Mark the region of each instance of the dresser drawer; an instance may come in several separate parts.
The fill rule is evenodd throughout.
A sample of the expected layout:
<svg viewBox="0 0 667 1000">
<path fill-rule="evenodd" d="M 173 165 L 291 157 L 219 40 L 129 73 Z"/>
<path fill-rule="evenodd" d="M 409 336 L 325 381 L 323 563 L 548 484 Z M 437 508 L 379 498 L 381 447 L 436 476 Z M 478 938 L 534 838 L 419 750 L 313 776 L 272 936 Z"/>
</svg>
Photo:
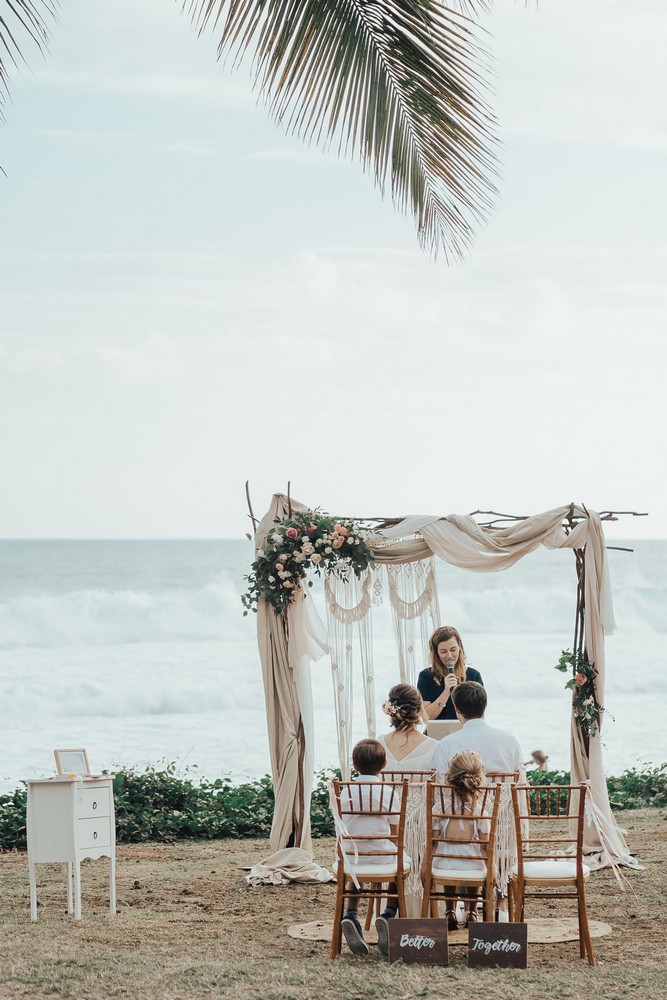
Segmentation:
<svg viewBox="0 0 667 1000">
<path fill-rule="evenodd" d="M 108 817 L 111 813 L 111 790 L 108 786 L 97 788 L 84 788 L 78 803 L 78 814 L 80 818 Z"/>
<path fill-rule="evenodd" d="M 101 818 L 85 819 L 80 820 L 77 826 L 78 838 L 78 845 L 79 849 L 103 848 L 111 846 L 111 826 L 109 817 L 99 817 Z"/>
</svg>

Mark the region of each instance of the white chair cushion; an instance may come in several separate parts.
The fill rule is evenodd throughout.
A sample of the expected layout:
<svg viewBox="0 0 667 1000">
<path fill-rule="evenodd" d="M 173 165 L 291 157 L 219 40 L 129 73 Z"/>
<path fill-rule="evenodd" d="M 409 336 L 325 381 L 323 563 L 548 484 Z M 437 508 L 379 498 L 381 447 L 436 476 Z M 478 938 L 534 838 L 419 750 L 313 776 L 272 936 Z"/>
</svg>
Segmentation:
<svg viewBox="0 0 667 1000">
<path fill-rule="evenodd" d="M 561 860 L 524 861 L 524 879 L 549 880 L 576 880 L 576 863 L 571 860 Z M 590 873 L 590 869 L 583 864 L 583 873 L 586 878 Z M 518 866 L 514 865 L 511 871 L 512 876 L 518 875 Z"/>
<path fill-rule="evenodd" d="M 466 881 L 475 884 L 480 883 L 486 879 L 487 870 L 486 866 L 474 869 L 469 867 L 457 869 L 432 865 L 432 876 L 435 880 L 451 884 L 459 884 Z"/>
<path fill-rule="evenodd" d="M 354 875 L 358 880 L 373 881 L 383 881 L 396 879 L 397 867 L 395 858 L 389 858 L 386 863 L 370 863 L 361 857 L 356 865 L 352 859 L 346 859 L 344 869 L 347 875 Z M 411 865 L 411 857 L 404 853 L 403 862 L 403 869 L 406 873 L 410 871 Z M 334 874 L 337 874 L 337 860 L 333 866 Z"/>
</svg>

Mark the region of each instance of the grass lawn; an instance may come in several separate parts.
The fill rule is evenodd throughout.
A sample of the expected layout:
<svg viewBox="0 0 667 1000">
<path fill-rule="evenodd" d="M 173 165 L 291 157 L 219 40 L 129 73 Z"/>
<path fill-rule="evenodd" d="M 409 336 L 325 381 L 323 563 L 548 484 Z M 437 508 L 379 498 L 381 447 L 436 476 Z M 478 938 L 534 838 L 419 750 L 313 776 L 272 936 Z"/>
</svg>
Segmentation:
<svg viewBox="0 0 667 1000">
<path fill-rule="evenodd" d="M 467 970 L 465 948 L 451 947 L 449 968 L 389 966 L 374 947 L 367 959 L 356 958 L 346 951 L 334 964 L 328 958 L 329 943 L 296 940 L 286 934 L 290 924 L 332 919 L 335 885 L 247 888 L 241 868 L 263 859 L 270 851 L 266 840 L 235 840 L 119 846 L 117 856 L 118 914 L 112 918 L 108 909 L 106 861 L 83 863 L 82 920 L 78 923 L 66 915 L 65 866 L 38 865 L 40 913 L 35 925 L 29 920 L 27 859 L 25 853 L 0 853 L 0 998 L 126 998 L 168 1000 L 212 997 L 305 1000 L 316 997 L 412 1000 L 416 998 L 442 998 L 452 990 L 458 1000 L 481 996 L 488 1000 L 571 998 L 665 1000 L 667 994 L 662 917 L 665 913 L 667 814 L 663 808 L 616 813 L 631 849 L 645 867 L 643 872 L 626 871 L 626 891 L 621 893 L 610 869 L 593 874 L 588 893 L 589 918 L 611 924 L 613 934 L 593 940 L 598 966 L 592 969 L 580 959 L 577 942 L 530 946 L 527 971 Z M 548 907 L 534 904 L 526 917 L 576 916 L 574 901 L 555 901 Z M 316 860 L 327 867 L 333 856 L 333 840 L 315 841 Z"/>
</svg>

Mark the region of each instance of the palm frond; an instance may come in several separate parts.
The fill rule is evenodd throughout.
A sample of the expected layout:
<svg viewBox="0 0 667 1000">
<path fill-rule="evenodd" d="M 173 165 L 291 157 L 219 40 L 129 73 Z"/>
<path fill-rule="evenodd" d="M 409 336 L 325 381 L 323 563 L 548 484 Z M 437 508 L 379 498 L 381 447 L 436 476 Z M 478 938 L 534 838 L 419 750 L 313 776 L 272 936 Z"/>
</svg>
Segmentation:
<svg viewBox="0 0 667 1000">
<path fill-rule="evenodd" d="M 475 230 L 484 220 L 494 197 L 494 120 L 484 100 L 489 58 L 475 35 L 475 24 L 466 13 L 484 7 L 483 1 L 460 0 L 457 9 L 443 6 L 438 0 L 180 0 L 200 32 L 211 27 L 218 39 L 218 54 L 232 53 L 238 62 L 249 48 L 254 52 L 255 79 L 273 115 L 289 131 L 326 146 L 337 139 L 340 152 L 359 157 L 384 193 L 388 180 L 393 201 L 401 210 L 413 213 L 421 245 L 436 254 L 440 248 L 461 256 L 468 250 Z"/>
<path fill-rule="evenodd" d="M 16 68 L 26 64 L 22 48 L 26 42 L 35 44 L 40 52 L 44 52 L 49 40 L 48 23 L 56 17 L 58 0 L 0 0 L 0 121 L 4 121 L 4 107 L 9 94 L 9 74 L 11 65 Z"/>
</svg>

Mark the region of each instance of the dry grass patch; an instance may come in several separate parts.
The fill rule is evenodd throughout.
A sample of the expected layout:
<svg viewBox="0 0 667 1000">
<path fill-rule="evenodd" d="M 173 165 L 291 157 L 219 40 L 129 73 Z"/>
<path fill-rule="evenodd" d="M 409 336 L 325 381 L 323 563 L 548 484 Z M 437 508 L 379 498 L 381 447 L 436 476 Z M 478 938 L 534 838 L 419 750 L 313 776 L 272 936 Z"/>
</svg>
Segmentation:
<svg viewBox="0 0 667 1000">
<path fill-rule="evenodd" d="M 547 997 L 562 1000 L 579 998 L 665 1000 L 667 989 L 664 972 L 662 914 L 667 883 L 665 852 L 667 829 L 664 810 L 642 810 L 621 814 L 618 821 L 628 829 L 628 841 L 646 867 L 645 872 L 627 872 L 628 890 L 621 894 L 610 870 L 594 874 L 589 893 L 589 915 L 612 925 L 613 935 L 593 941 L 599 965 L 592 970 L 579 959 L 577 943 L 531 946 L 526 972 L 468 971 L 465 948 L 452 948 L 449 969 L 388 966 L 374 947 L 365 961 L 345 953 L 335 964 L 328 960 L 328 943 L 296 940 L 286 934 L 290 924 L 332 919 L 334 885 L 247 888 L 242 869 L 270 853 L 266 840 L 252 840 L 121 846 L 118 850 L 118 915 L 108 914 L 106 863 L 85 863 L 82 870 L 83 920 L 78 924 L 66 915 L 64 866 L 38 865 L 40 909 L 36 925 L 29 921 L 27 864 L 25 854 L 0 854 L 0 879 L 2 884 L 0 998 L 91 998 L 129 997 L 135 1000 L 188 1000 L 194 997 L 261 998 L 268 1000 L 309 1000 L 313 997 L 370 1000 L 437 998 L 454 988 L 459 999 L 482 995 L 489 1000 Z M 573 904 L 554 902 L 552 910 L 537 905 L 527 916 L 574 915 Z M 317 860 L 326 866 L 334 855 L 332 840 L 315 842 Z"/>
</svg>

